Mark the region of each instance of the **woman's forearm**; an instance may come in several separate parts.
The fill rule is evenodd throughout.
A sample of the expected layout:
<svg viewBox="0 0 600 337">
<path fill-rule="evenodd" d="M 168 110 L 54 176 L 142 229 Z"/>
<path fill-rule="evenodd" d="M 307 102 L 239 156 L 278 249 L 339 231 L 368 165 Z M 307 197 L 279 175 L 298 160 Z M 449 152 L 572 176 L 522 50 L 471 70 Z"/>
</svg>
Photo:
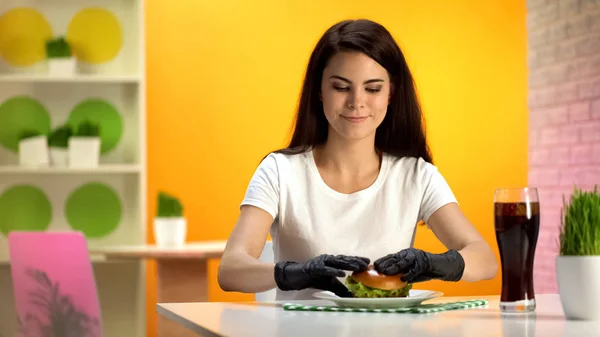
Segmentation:
<svg viewBox="0 0 600 337">
<path fill-rule="evenodd" d="M 488 244 L 484 241 L 477 241 L 469 244 L 459 251 L 465 262 L 465 269 L 461 280 L 472 282 L 491 279 L 495 277 L 498 271 L 498 264 L 494 254 Z"/>
<path fill-rule="evenodd" d="M 267 291 L 276 287 L 274 276 L 274 264 L 263 262 L 245 253 L 235 252 L 222 257 L 218 273 L 218 281 L 221 288 L 225 291 L 234 291 L 246 293 L 254 293 Z"/>
</svg>

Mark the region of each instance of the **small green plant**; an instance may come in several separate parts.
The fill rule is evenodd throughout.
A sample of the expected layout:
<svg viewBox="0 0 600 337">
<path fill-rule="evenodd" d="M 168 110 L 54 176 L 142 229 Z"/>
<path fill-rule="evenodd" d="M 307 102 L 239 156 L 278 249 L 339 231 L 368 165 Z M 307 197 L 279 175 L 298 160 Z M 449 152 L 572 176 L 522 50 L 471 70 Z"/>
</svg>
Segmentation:
<svg viewBox="0 0 600 337">
<path fill-rule="evenodd" d="M 61 36 L 56 38 L 50 39 L 46 41 L 46 55 L 48 59 L 63 58 L 70 58 L 72 55 L 71 46 L 65 38 Z"/>
<path fill-rule="evenodd" d="M 36 137 L 42 135 L 43 135 L 40 131 L 36 130 L 27 129 L 22 131 L 19 136 L 19 141 L 21 141 L 30 138 Z"/>
<path fill-rule="evenodd" d="M 564 207 L 561 211 L 561 224 L 559 240 L 560 246 L 560 255 L 567 256 L 585 256 L 600 255 L 600 196 L 597 185 L 593 191 L 584 191 L 579 189 L 575 186 L 574 191 L 568 204 L 563 197 L 563 203 Z"/>
<path fill-rule="evenodd" d="M 66 124 L 59 127 L 52 131 L 48 139 L 48 146 L 56 148 L 67 148 L 69 139 L 72 135 L 72 129 L 70 125 Z"/>
<path fill-rule="evenodd" d="M 100 133 L 100 128 L 99 124 L 88 120 L 82 122 L 77 126 L 76 131 L 73 136 L 82 137 L 99 137 Z"/>
<path fill-rule="evenodd" d="M 158 198 L 157 217 L 165 217 L 169 218 L 176 217 L 183 217 L 183 207 L 179 199 L 165 192 L 160 191 L 158 194 Z"/>
</svg>

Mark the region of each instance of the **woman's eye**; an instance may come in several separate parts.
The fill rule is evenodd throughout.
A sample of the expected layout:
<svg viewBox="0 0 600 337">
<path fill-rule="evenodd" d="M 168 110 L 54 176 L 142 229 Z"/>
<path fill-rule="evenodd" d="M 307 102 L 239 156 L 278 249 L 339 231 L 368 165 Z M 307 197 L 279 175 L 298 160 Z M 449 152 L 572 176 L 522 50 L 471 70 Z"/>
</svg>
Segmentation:
<svg viewBox="0 0 600 337">
<path fill-rule="evenodd" d="M 381 88 L 366 88 L 367 91 L 371 93 L 376 93 L 381 91 Z"/>
<path fill-rule="evenodd" d="M 338 91 L 344 92 L 349 90 L 349 87 L 338 86 L 334 86 L 334 89 Z"/>
</svg>

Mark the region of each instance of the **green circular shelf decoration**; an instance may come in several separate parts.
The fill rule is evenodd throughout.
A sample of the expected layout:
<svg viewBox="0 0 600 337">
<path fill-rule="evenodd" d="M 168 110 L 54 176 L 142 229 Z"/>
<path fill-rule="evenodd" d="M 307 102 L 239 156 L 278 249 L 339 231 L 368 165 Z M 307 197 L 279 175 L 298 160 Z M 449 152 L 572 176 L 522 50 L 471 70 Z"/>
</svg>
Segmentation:
<svg viewBox="0 0 600 337">
<path fill-rule="evenodd" d="M 74 230 L 78 230 L 84 233 L 87 237 L 96 238 L 105 237 L 117 228 L 121 220 L 122 206 L 118 194 L 110 187 L 101 183 L 88 183 L 77 188 L 68 198 L 65 207 L 65 212 L 68 223 Z"/>
<path fill-rule="evenodd" d="M 43 231 L 47 230 L 51 222 L 52 216 L 52 207 L 50 202 L 45 193 L 38 188 L 30 185 L 16 185 L 6 190 L 0 197 L 0 230 L 5 236 L 11 231 L 17 230 L 20 231 Z"/>
<path fill-rule="evenodd" d="M 88 99 L 78 104 L 72 111 L 67 122 L 76 129 L 78 124 L 87 120 L 95 123 L 99 123 L 100 127 L 101 153 L 103 154 L 112 150 L 117 146 L 121 138 L 123 130 L 123 122 L 121 116 L 115 107 L 107 101 L 100 99 Z"/>
<path fill-rule="evenodd" d="M 23 131 L 28 130 L 37 131 L 43 134 L 48 134 L 51 129 L 51 118 L 46 108 L 38 101 L 30 97 L 24 96 L 14 96 L 3 102 L 0 106 L 0 144 L 7 149 L 14 152 L 18 152 L 19 137 Z"/>
</svg>

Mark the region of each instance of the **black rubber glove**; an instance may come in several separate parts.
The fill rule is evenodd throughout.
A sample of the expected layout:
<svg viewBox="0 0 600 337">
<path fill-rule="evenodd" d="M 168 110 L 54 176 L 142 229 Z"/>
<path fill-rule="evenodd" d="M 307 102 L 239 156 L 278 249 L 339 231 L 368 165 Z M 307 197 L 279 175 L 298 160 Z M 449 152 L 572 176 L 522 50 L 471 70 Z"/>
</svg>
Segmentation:
<svg viewBox="0 0 600 337">
<path fill-rule="evenodd" d="M 276 263 L 274 271 L 275 279 L 278 288 L 285 291 L 290 290 L 300 290 L 308 288 L 313 288 L 323 290 L 330 291 L 341 297 L 354 297 L 352 293 L 335 277 L 341 277 L 345 276 L 344 270 L 351 271 L 361 271 L 367 269 L 370 261 L 368 258 L 362 257 L 339 255 L 331 255 L 323 254 L 305 262 L 301 262 L 281 261 Z"/>
<path fill-rule="evenodd" d="M 447 281 L 459 281 L 462 277 L 464 271 L 465 265 L 463 258 L 456 250 L 450 250 L 442 254 L 436 254 L 428 253 L 418 249 L 413 248 L 409 248 L 396 253 L 387 255 L 375 261 L 374 266 L 377 271 L 386 275 L 404 274 L 402 280 L 408 283 L 413 283 L 426 281 L 436 279 Z"/>
</svg>

